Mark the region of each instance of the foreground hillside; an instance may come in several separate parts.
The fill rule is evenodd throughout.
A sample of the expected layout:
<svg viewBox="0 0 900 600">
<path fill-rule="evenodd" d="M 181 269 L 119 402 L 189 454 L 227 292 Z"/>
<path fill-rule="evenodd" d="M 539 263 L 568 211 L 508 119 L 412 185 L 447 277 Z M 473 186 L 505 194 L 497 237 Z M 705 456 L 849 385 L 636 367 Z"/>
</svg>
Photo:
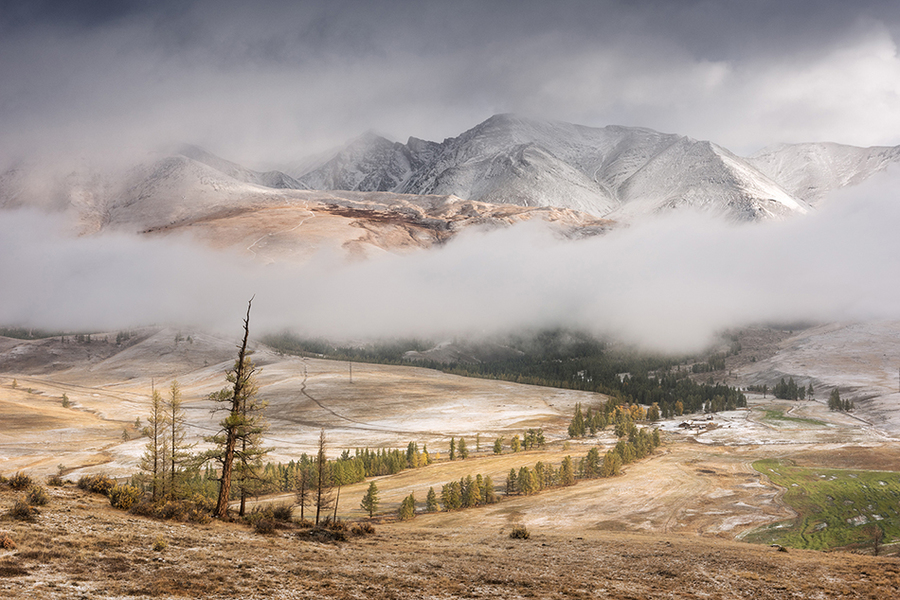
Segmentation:
<svg viewBox="0 0 900 600">
<path fill-rule="evenodd" d="M 0 596 L 11 600 L 89 598 L 355 598 L 717 598 L 891 598 L 900 593 L 900 559 L 794 550 L 779 552 L 774 548 L 713 539 L 589 530 L 559 533 L 552 529 L 532 529 L 530 540 L 509 539 L 510 527 L 423 527 L 417 521 L 376 523 L 374 534 L 338 543 L 307 541 L 295 530 L 277 530 L 273 535 L 259 535 L 243 525 L 216 522 L 200 526 L 150 520 L 111 509 L 106 499 L 68 486 L 51 489 L 51 500 L 35 523 L 0 520 L 0 536 L 7 535 L 17 547 L 0 550 Z M 10 505 L 14 494 L 0 487 L 0 506 Z"/>
</svg>

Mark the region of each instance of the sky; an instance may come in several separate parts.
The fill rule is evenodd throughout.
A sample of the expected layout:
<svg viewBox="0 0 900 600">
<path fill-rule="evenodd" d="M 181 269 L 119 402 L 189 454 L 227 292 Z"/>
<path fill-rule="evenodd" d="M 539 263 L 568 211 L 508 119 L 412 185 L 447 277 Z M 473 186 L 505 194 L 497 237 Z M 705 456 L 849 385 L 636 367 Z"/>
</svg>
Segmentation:
<svg viewBox="0 0 900 600">
<path fill-rule="evenodd" d="M 696 0 L 399 2 L 395 1 L 132 1 L 124 0 L 3 2 L 0 26 L 0 163 L 36 153 L 52 157 L 137 155 L 164 144 L 195 143 L 239 163 L 258 167 L 287 165 L 338 146 L 370 129 L 404 142 L 409 135 L 437 141 L 457 135 L 496 113 L 510 112 L 591 126 L 630 125 L 711 140 L 744 156 L 776 142 L 831 141 L 859 145 L 900 145 L 900 59 L 897 55 L 900 5 L 890 1 L 796 0 L 708 1 Z"/>
<path fill-rule="evenodd" d="M 405 2 L 127 2 L 0 2 L 0 166 L 25 159 L 66 166 L 76 159 L 131 161 L 163 146 L 188 141 L 249 167 L 283 166 L 340 145 L 370 129 L 402 141 L 408 136 L 437 140 L 457 135 L 496 113 L 510 112 L 598 127 L 617 123 L 708 139 L 746 156 L 776 142 L 831 141 L 860 145 L 900 145 L 900 2 L 793 1 Z M 121 329 L 155 322 L 237 331 L 248 297 L 255 293 L 254 322 L 267 331 L 287 327 L 312 335 L 356 336 L 482 334 L 532 326 L 569 325 L 667 351 L 697 350 L 724 328 L 765 321 L 900 319 L 900 278 L 897 271 L 900 175 L 893 171 L 834 197 L 811 216 L 759 227 L 724 225 L 693 214 L 642 223 L 599 238 L 564 243 L 537 226 L 461 236 L 440 250 L 346 266 L 324 256 L 303 266 L 260 266 L 171 237 L 150 239 L 120 234 L 71 237 L 66 217 L 27 210 L 0 212 L 0 324 L 69 329 Z M 243 285 L 233 292 L 236 273 Z"/>
</svg>

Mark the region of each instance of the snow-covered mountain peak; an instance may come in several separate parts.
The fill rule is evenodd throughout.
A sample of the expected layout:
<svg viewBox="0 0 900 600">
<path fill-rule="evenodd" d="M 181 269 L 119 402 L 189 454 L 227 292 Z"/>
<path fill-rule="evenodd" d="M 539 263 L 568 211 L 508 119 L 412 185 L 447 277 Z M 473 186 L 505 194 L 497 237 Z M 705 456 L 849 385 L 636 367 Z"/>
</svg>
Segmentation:
<svg viewBox="0 0 900 600">
<path fill-rule="evenodd" d="M 323 166 L 302 176 L 299 181 L 312 188 L 392 191 L 415 194 L 453 194 L 466 199 L 532 206 L 555 206 L 585 211 L 597 216 L 633 220 L 645 214 L 687 206 L 701 206 L 738 220 L 775 218 L 808 211 L 808 205 L 743 159 L 712 143 L 638 127 L 611 126 L 596 128 L 555 121 L 536 119 L 508 113 L 495 115 L 453 138 L 437 143 L 411 138 L 404 144 L 369 139 L 364 147 L 356 139 Z"/>
</svg>

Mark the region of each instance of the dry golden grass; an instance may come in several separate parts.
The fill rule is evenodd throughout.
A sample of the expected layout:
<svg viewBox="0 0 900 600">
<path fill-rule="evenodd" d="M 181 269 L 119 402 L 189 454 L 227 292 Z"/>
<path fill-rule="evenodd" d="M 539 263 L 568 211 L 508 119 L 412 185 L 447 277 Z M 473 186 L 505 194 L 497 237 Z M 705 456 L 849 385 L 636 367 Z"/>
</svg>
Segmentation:
<svg viewBox="0 0 900 600">
<path fill-rule="evenodd" d="M 320 543 L 301 538 L 295 530 L 277 530 L 274 535 L 258 535 L 245 525 L 215 522 L 201 527 L 141 518 L 110 508 L 106 499 L 68 486 L 51 490 L 52 499 L 35 524 L 0 520 L 0 534 L 14 539 L 18 548 L 0 551 L 0 596 L 11 600 L 87 598 L 208 598 L 541 598 L 894 598 L 900 591 L 900 561 L 896 558 L 791 550 L 785 554 L 772 548 L 716 539 L 600 531 L 566 532 L 529 526 L 530 539 L 510 539 L 511 526 L 485 528 L 477 524 L 447 528 L 413 522 L 380 524 L 373 536 L 351 537 L 344 543 Z M 0 506 L 11 504 L 14 494 L 5 487 L 0 490 Z"/>
</svg>

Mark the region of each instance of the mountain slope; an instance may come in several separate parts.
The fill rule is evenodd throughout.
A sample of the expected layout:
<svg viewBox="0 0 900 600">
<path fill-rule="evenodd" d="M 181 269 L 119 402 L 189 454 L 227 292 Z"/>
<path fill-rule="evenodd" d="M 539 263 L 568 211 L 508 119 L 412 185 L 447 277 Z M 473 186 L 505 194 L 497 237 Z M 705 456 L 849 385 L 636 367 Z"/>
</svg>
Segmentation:
<svg viewBox="0 0 900 600">
<path fill-rule="evenodd" d="M 387 190 L 417 194 L 451 194 L 471 200 L 529 206 L 558 206 L 626 220 L 685 206 L 714 211 L 738 220 L 777 218 L 807 211 L 809 207 L 744 160 L 713 144 L 642 128 L 618 127 L 593 128 L 558 122 L 534 120 L 512 115 L 497 115 L 456 137 L 436 143 L 412 139 L 405 145 L 367 135 L 355 141 L 328 162 L 298 179 L 309 187 L 362 190 Z"/>
<path fill-rule="evenodd" d="M 303 185 L 288 175 L 280 171 L 257 172 L 216 156 L 202 148 L 192 145 L 185 145 L 178 150 L 178 154 L 204 164 L 241 182 L 277 189 L 306 189 Z"/>
<path fill-rule="evenodd" d="M 764 149 L 746 160 L 760 171 L 782 184 L 792 195 L 814 205 L 831 191 L 844 187 L 857 184 L 873 174 L 882 171 L 891 164 L 900 163 L 900 147 L 872 147 L 864 148 L 832 143 L 805 143 L 801 144 L 782 144 Z"/>
</svg>

